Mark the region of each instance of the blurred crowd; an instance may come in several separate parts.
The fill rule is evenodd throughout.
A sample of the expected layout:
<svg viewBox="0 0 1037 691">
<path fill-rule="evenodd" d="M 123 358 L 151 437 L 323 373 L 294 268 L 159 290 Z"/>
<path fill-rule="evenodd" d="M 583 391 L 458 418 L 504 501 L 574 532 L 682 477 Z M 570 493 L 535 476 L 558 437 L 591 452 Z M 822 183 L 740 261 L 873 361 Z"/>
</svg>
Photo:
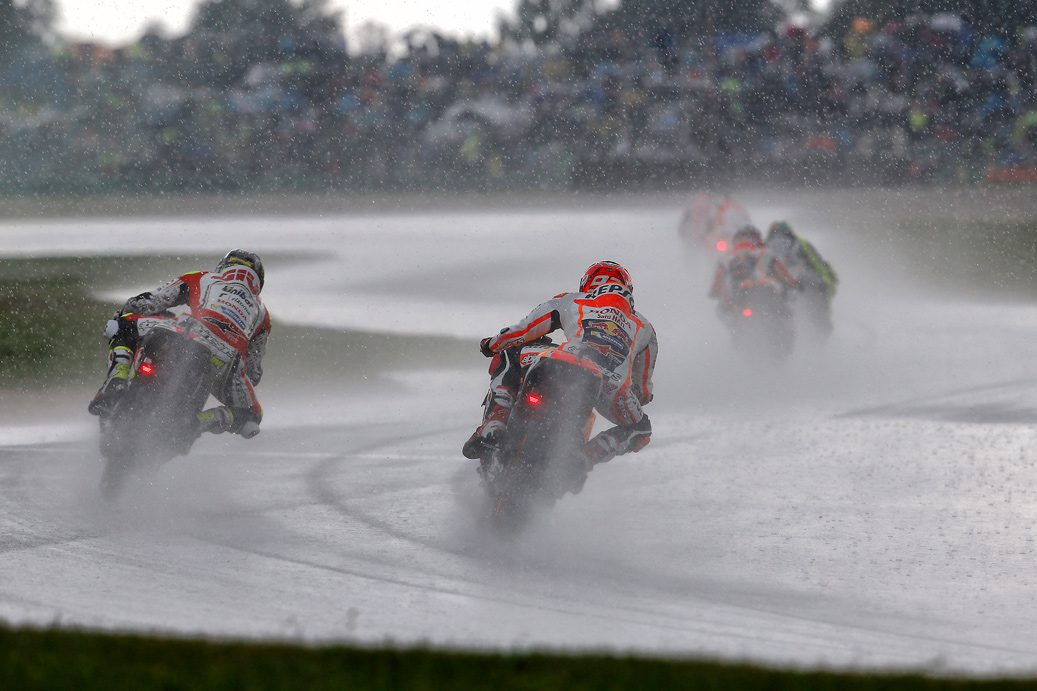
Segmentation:
<svg viewBox="0 0 1037 691">
<path fill-rule="evenodd" d="M 1028 176 L 1037 166 L 1037 28 L 1024 28 L 1012 37 L 980 34 L 954 15 L 914 16 L 900 23 L 881 25 L 860 17 L 841 35 L 823 35 L 801 28 L 680 40 L 666 36 L 640 41 L 619 31 L 587 35 L 550 49 L 458 41 L 429 32 L 411 32 L 396 49 L 351 56 L 340 38 L 325 35 L 285 47 L 280 61 L 250 61 L 248 36 L 192 35 L 167 40 L 153 34 L 119 50 L 79 44 L 54 53 L 27 56 L 0 75 L 0 180 L 7 188 L 89 190 L 100 187 L 237 189 L 385 185 L 419 187 L 501 184 L 548 188 L 740 176 L 765 180 L 967 181 Z"/>
</svg>

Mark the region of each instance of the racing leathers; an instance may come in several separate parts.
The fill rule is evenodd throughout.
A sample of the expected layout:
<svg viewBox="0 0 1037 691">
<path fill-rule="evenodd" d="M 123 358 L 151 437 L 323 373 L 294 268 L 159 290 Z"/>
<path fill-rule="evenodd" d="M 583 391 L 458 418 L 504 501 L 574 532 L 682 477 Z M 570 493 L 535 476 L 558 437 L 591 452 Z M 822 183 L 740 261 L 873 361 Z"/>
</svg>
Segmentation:
<svg viewBox="0 0 1037 691">
<path fill-rule="evenodd" d="M 651 424 L 642 407 L 652 400 L 652 379 L 658 348 L 656 333 L 650 322 L 633 308 L 631 294 L 623 285 L 607 283 L 586 293 L 563 293 L 538 306 L 517 324 L 505 328 L 497 335 L 482 341 L 480 347 L 484 354 L 493 357 L 490 369 L 492 381 L 484 402 L 484 423 L 464 446 L 464 456 L 483 459 L 487 444 L 495 443 L 503 430 L 525 371 L 543 357 L 550 357 L 553 350 L 588 359 L 597 365 L 603 376 L 603 387 L 594 408 L 615 426 L 598 434 L 584 446 L 587 468 L 622 454 L 639 451 L 650 442 Z M 566 341 L 556 347 L 546 336 L 560 328 Z"/>
<path fill-rule="evenodd" d="M 783 293 L 798 287 L 797 280 L 781 260 L 775 255 L 767 251 L 762 244 L 743 242 L 735 245 L 726 260 L 718 262 L 709 296 L 718 300 L 718 312 L 722 320 L 729 321 L 738 307 L 739 297 L 747 290 L 755 286 L 766 285 Z"/>
<path fill-rule="evenodd" d="M 258 434 L 262 411 L 254 387 L 259 384 L 263 373 L 262 362 L 271 325 L 269 313 L 259 298 L 260 280 L 252 269 L 241 266 L 230 266 L 216 272 L 200 271 L 185 274 L 151 291 L 130 298 L 119 313 L 105 325 L 109 343 L 109 377 L 90 406 L 90 413 L 105 415 L 125 386 L 131 361 L 141 338 L 154 330 L 163 329 L 178 333 L 204 345 L 209 350 L 216 373 L 212 394 L 223 406 L 200 413 L 198 419 L 201 431 L 221 432 L 230 431 L 249 438 Z"/>
<path fill-rule="evenodd" d="M 745 208 L 732 198 L 713 193 L 705 192 L 696 195 L 683 214 L 679 228 L 679 233 L 685 240 L 702 246 L 710 250 L 719 249 L 718 245 L 726 244 L 737 230 L 751 224 L 751 220 Z"/>
<path fill-rule="evenodd" d="M 838 285 L 838 277 L 830 264 L 825 260 L 811 243 L 799 236 L 783 235 L 773 235 L 765 244 L 768 252 L 780 260 L 795 278 L 802 293 L 803 300 L 806 304 L 809 319 L 820 334 L 826 335 L 833 330 L 831 315 L 831 302 Z"/>
</svg>

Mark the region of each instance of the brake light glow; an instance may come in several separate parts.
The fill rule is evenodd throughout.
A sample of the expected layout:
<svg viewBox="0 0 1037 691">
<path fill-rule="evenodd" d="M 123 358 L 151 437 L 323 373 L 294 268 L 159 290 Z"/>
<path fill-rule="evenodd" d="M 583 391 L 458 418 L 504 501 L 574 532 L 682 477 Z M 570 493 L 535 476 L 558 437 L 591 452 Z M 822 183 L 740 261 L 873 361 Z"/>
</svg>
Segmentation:
<svg viewBox="0 0 1037 691">
<path fill-rule="evenodd" d="M 152 363 L 148 362 L 142 362 L 138 370 L 141 375 L 149 376 L 154 373 L 154 367 Z"/>
<path fill-rule="evenodd" d="M 742 315 L 747 318 L 752 316 L 753 312 L 751 308 L 744 308 L 742 311 Z"/>
<path fill-rule="evenodd" d="M 543 398 L 540 394 L 533 392 L 527 393 L 526 399 L 529 404 L 533 406 L 537 406 L 542 402 Z"/>
<path fill-rule="evenodd" d="M 720 240 L 715 243 L 716 249 L 720 252 L 726 252 L 728 248 L 728 244 L 725 240 Z"/>
</svg>

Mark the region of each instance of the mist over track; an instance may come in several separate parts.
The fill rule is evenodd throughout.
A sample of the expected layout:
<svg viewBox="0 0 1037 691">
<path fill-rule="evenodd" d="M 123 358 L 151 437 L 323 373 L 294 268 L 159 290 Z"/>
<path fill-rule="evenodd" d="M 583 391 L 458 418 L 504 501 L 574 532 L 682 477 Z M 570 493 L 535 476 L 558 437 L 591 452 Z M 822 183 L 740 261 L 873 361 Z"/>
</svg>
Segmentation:
<svg viewBox="0 0 1037 691">
<path fill-rule="evenodd" d="M 759 225 L 786 218 L 832 260 L 842 281 L 835 305 L 836 334 L 823 346 L 801 340 L 791 361 L 779 370 L 738 360 L 706 297 L 712 263 L 679 244 L 675 229 L 684 199 L 676 196 L 558 198 L 549 203 L 379 206 L 372 210 L 322 208 L 319 213 L 17 219 L 0 223 L 0 255 L 220 254 L 235 246 L 251 247 L 268 259 L 266 299 L 275 320 L 267 377 L 258 391 L 266 412 L 263 434 L 253 440 L 209 436 L 115 506 L 102 505 L 96 491 L 101 468 L 86 390 L 0 391 L 0 616 L 10 622 L 248 637 L 436 644 L 453 646 L 630 650 L 798 664 L 991 672 L 1037 670 L 1037 598 L 1033 570 L 1037 534 L 1036 365 L 1032 356 L 1037 310 L 1025 296 L 1004 296 L 963 284 L 937 290 L 906 253 L 893 225 L 914 213 L 938 226 L 974 203 L 933 193 L 756 193 L 739 195 Z M 651 446 L 595 470 L 581 495 L 568 497 L 517 542 L 503 545 L 476 525 L 482 499 L 473 465 L 459 455 L 460 444 L 478 420 L 486 376 L 475 343 L 555 293 L 573 289 L 584 266 L 601 257 L 622 261 L 634 275 L 637 307 L 656 324 L 660 340 Z M 314 326 L 387 335 L 361 346 L 385 351 L 360 373 L 341 354 L 321 359 L 333 342 L 307 344 L 286 335 Z M 1007 221 L 1033 218 L 1029 200 L 1011 194 L 982 202 Z M 100 294 L 114 303 L 150 285 L 127 285 Z"/>
</svg>

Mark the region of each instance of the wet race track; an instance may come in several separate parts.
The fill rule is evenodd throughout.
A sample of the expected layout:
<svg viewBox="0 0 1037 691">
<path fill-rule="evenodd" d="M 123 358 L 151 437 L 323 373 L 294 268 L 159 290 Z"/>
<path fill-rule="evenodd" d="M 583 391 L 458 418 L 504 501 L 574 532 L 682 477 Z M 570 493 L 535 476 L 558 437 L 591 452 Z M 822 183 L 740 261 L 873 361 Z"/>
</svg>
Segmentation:
<svg viewBox="0 0 1037 691">
<path fill-rule="evenodd" d="M 256 440 L 210 436 L 110 506 L 96 495 L 101 466 L 87 388 L 2 393 L 0 428 L 0 616 L 6 621 L 242 637 L 434 644 L 467 647 L 612 649 L 809 665 L 1017 672 L 1037 669 L 1037 596 L 1033 587 L 1037 505 L 1037 363 L 1032 356 L 1037 308 L 1018 300 L 998 301 L 958 292 L 941 296 L 916 284 L 852 219 L 852 210 L 790 195 L 747 195 L 745 201 L 757 224 L 787 217 L 831 259 L 843 279 L 835 306 L 836 333 L 826 345 L 800 340 L 790 361 L 777 368 L 736 358 L 707 298 L 712 261 L 680 245 L 675 231 L 680 197 L 573 200 L 566 202 L 274 217 L 12 221 L 0 227 L 0 248 L 6 256 L 123 254 L 129 242 L 163 253 L 217 256 L 233 246 L 249 246 L 268 259 L 266 301 L 274 317 L 267 377 L 258 391 L 267 415 Z M 477 342 L 554 294 L 574 287 L 584 266 L 599 258 L 618 258 L 633 273 L 639 310 L 655 323 L 660 339 L 651 446 L 595 469 L 581 495 L 569 496 L 515 541 L 502 541 L 478 525 L 483 502 L 474 466 L 459 455 L 460 445 L 478 421 L 486 377 Z M 317 350 L 278 351 L 278 335 L 312 327 L 387 335 L 376 372 L 351 372 L 348 357 L 322 368 Z M 114 304 L 149 285 L 126 285 L 103 295 Z M 399 345 L 441 335 L 428 353 Z"/>
</svg>

